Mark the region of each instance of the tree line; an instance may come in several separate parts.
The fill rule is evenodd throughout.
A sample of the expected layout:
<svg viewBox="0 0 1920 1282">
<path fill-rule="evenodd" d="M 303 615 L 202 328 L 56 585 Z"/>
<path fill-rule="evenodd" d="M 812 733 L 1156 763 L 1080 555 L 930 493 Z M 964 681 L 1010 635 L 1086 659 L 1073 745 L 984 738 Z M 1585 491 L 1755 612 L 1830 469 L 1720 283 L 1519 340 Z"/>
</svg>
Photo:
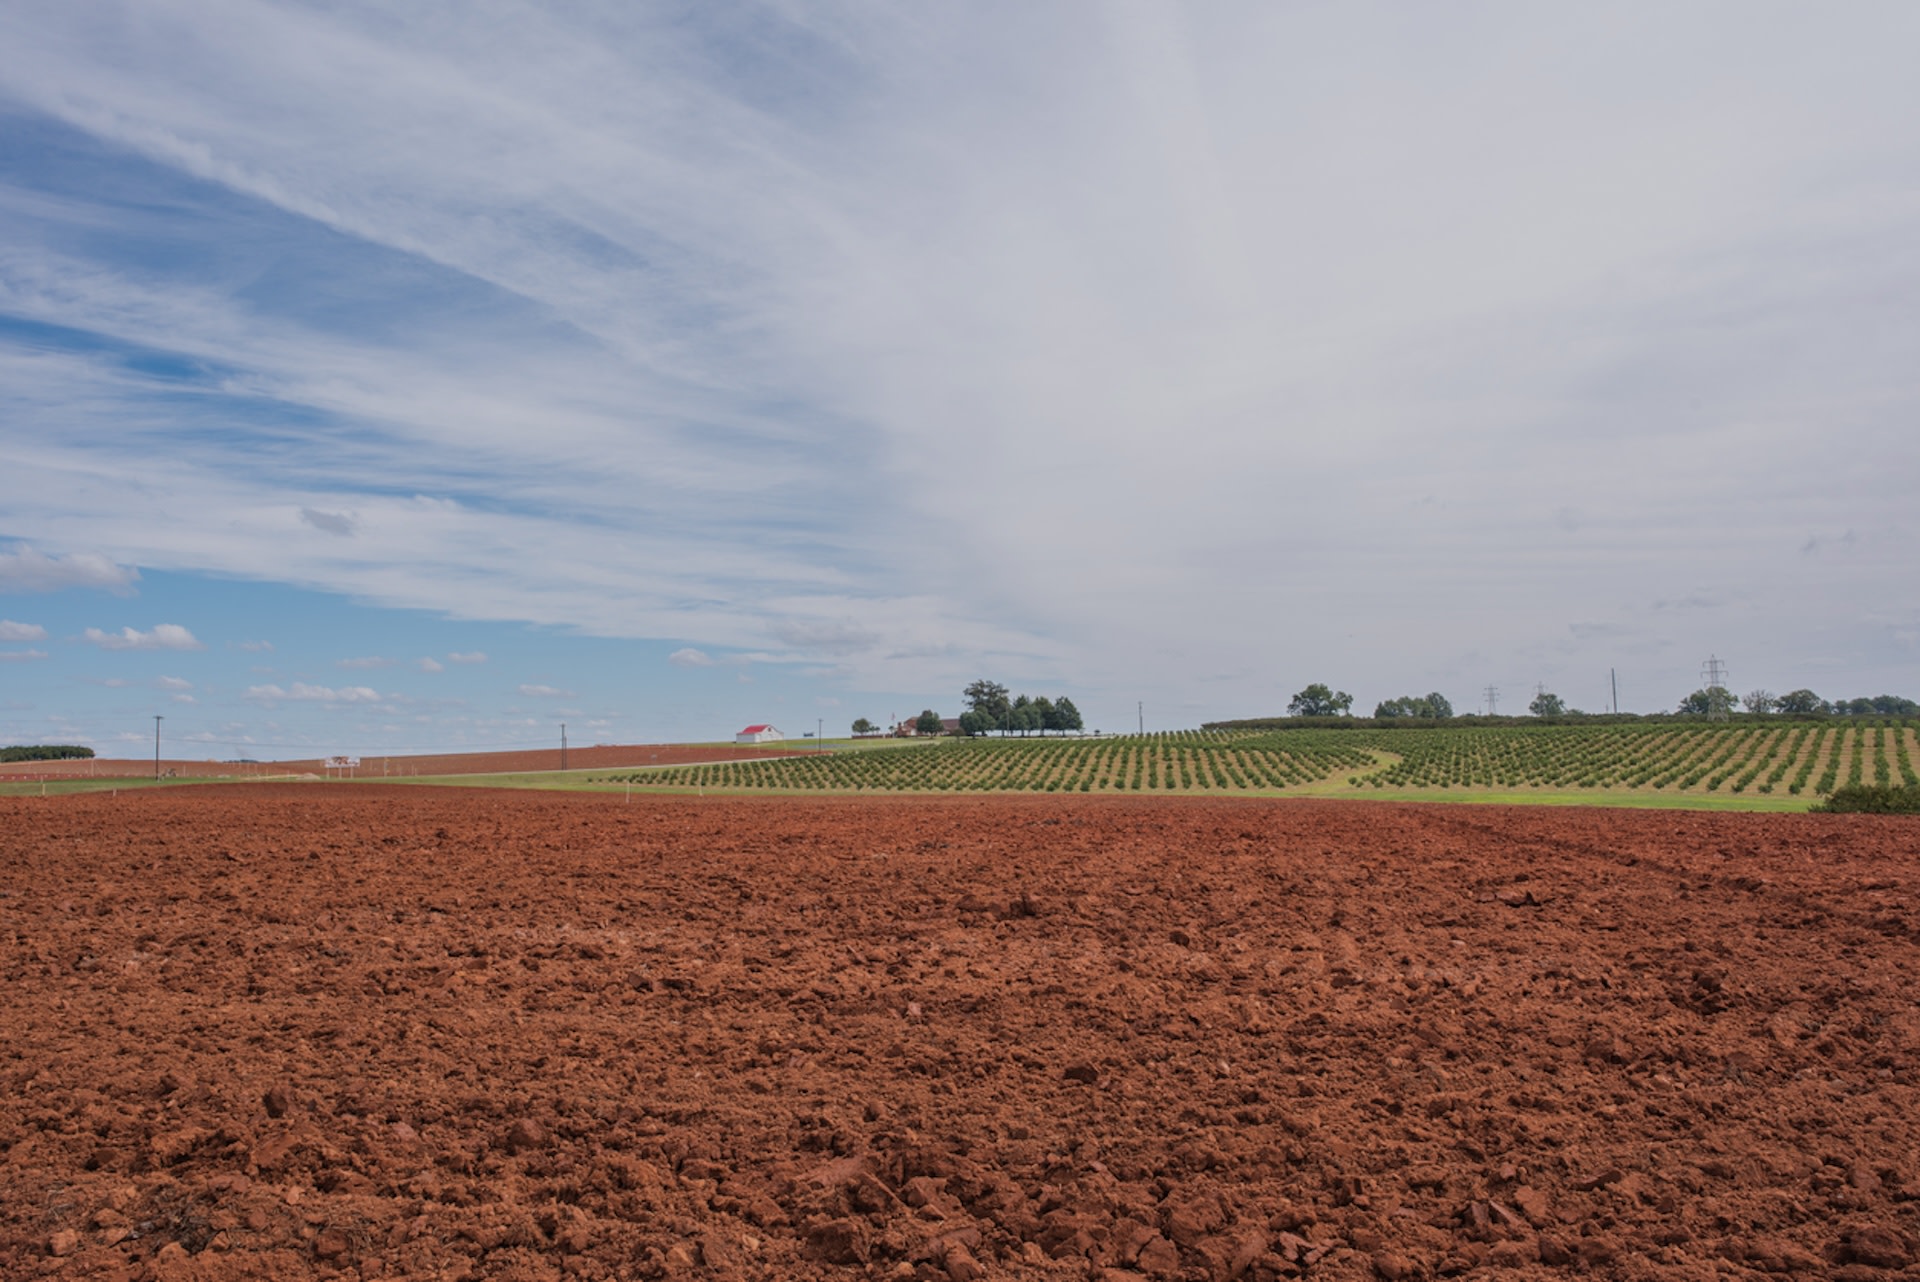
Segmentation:
<svg viewBox="0 0 1920 1282">
<path fill-rule="evenodd" d="M 1681 716 L 1721 717 L 1744 710 L 1748 715 L 1896 717 L 1920 717 L 1920 703 L 1902 696 L 1884 695 L 1830 701 L 1805 688 L 1778 695 L 1760 688 L 1740 697 L 1723 687 L 1715 686 L 1695 691 L 1681 700 L 1675 712 Z M 1354 725 L 1366 719 L 1352 715 L 1353 696 L 1323 683 L 1311 683 L 1295 694 L 1288 704 L 1287 716 L 1208 722 L 1205 729 L 1252 729 L 1275 728 L 1304 719 L 1327 725 Z M 1476 723 L 1507 723 L 1521 718 L 1471 714 L 1458 718 L 1450 701 L 1437 691 L 1422 695 L 1404 695 L 1377 703 L 1372 716 L 1373 723 L 1390 726 L 1449 720 L 1470 720 Z M 1637 720 L 1640 714 L 1590 713 L 1569 706 L 1558 694 L 1540 689 L 1527 706 L 1530 719 L 1596 721 Z"/>
<path fill-rule="evenodd" d="M 962 693 L 966 709 L 958 719 L 958 733 L 969 738 L 995 733 L 1020 735 L 1077 732 L 1084 730 L 1084 719 L 1070 698 L 1050 699 L 1044 696 L 1012 695 L 1006 686 L 983 678 L 968 685 Z M 946 721 L 931 708 L 923 710 L 912 722 L 913 732 L 919 735 L 939 735 L 946 731 Z M 858 737 L 879 733 L 882 728 L 865 717 L 852 723 L 853 734 Z"/>
<path fill-rule="evenodd" d="M 92 748 L 78 745 L 17 745 L 0 748 L 0 763 L 92 758 L 96 755 Z"/>
<path fill-rule="evenodd" d="M 1062 696 L 1056 700 L 1025 695 L 1013 696 L 1006 686 L 983 678 L 968 685 L 962 693 L 966 708 L 958 720 L 962 735 L 975 737 L 997 731 L 1003 734 L 1062 733 L 1084 730 L 1083 718 L 1069 697 Z"/>
<path fill-rule="evenodd" d="M 1883 694 L 1878 696 L 1828 701 L 1809 689 L 1800 689 L 1777 696 L 1764 689 L 1757 689 L 1737 698 L 1725 687 L 1707 687 L 1693 692 L 1680 702 L 1679 711 L 1684 714 L 1703 715 L 1730 713 L 1739 708 L 1754 715 L 1779 714 L 1795 716 L 1824 716 L 1828 715 L 1906 717 L 1920 715 L 1920 704 L 1906 697 Z"/>
</svg>

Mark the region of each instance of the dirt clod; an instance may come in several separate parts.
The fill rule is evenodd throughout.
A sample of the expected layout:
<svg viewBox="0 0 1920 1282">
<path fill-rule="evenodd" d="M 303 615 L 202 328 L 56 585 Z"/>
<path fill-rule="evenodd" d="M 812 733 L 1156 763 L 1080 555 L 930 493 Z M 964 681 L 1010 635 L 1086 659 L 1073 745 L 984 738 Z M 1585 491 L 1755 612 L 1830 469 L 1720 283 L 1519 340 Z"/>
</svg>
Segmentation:
<svg viewBox="0 0 1920 1282">
<path fill-rule="evenodd" d="M 518 1154 L 546 1147 L 550 1138 L 546 1127 L 536 1120 L 529 1118 L 515 1119 L 505 1134 L 504 1145 L 509 1152 Z"/>
<path fill-rule="evenodd" d="M 1843 1259 L 1883 1269 L 1903 1269 L 1913 1260 L 1914 1254 L 1910 1244 L 1897 1230 L 1882 1225 L 1862 1224 L 1848 1227 L 1842 1242 Z"/>
</svg>

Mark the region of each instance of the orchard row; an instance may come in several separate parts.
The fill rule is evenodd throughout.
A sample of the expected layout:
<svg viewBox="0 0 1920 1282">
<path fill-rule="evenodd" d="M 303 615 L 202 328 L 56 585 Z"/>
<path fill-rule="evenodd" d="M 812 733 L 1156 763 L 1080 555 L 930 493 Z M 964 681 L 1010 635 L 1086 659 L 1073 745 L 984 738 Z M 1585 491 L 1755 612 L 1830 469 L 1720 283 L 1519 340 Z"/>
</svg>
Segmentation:
<svg viewBox="0 0 1920 1282">
<path fill-rule="evenodd" d="M 640 772 L 615 777 L 620 782 L 681 788 L 895 792 L 1061 792 L 1272 791 L 1320 781 L 1347 771 L 1372 769 L 1377 762 L 1364 746 L 1334 735 L 1283 745 L 1197 732 L 1183 734 L 1047 741 L 941 740 L 922 746 L 839 753 L 796 754 L 775 759 Z"/>
<path fill-rule="evenodd" d="M 1315 785 L 1373 790 L 1591 790 L 1666 793 L 1826 794 L 1845 784 L 1920 784 L 1914 767 L 1920 753 L 1915 721 L 1888 721 L 1711 725 L 1633 725 L 1453 728 L 1393 731 L 1309 729 L 1257 733 L 1196 731 L 1157 735 L 1039 741 L 939 740 L 922 746 L 784 756 L 768 760 L 703 764 L 621 774 L 608 780 L 640 786 L 751 791 L 1154 793 L 1280 792 Z"/>
</svg>

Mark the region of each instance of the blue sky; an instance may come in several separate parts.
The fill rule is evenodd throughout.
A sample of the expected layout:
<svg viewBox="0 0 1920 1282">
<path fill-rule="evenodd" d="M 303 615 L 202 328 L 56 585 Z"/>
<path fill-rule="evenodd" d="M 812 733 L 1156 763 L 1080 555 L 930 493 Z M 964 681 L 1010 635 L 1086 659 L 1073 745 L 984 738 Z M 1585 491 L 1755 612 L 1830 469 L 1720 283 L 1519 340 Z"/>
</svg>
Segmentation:
<svg viewBox="0 0 1920 1282">
<path fill-rule="evenodd" d="M 1376 700 L 1438 688 L 1464 710 L 1492 683 L 1512 709 L 1539 683 L 1597 709 L 1617 668 L 1626 708 L 1670 708 L 1718 654 L 1738 687 L 1920 695 L 1914 484 L 1920 476 L 1920 156 L 1912 6 L 1541 6 L 969 5 L 938 13 L 861 5 L 408 5 L 83 0 L 0 11 L 0 740 L 143 741 L 154 714 L 216 756 L 548 743 L 717 738 L 758 719 L 798 729 L 956 706 L 974 676 L 1076 700 L 1094 725 L 1175 727 L 1277 711 L 1310 680 Z"/>
</svg>

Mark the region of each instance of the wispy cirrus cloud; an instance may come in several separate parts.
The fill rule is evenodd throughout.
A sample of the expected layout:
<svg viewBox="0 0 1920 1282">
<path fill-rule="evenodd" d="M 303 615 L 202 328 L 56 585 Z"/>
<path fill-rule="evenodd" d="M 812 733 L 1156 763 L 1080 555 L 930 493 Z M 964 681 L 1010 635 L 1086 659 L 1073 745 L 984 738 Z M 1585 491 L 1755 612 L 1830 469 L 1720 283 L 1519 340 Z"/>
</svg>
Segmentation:
<svg viewBox="0 0 1920 1282">
<path fill-rule="evenodd" d="M 47 652 L 35 649 L 12 651 L 0 651 L 0 662 L 12 663 L 40 661 L 48 658 Z"/>
<path fill-rule="evenodd" d="M 0 593 L 52 592 L 77 587 L 102 589 L 121 594 L 129 592 L 140 576 L 136 570 L 118 564 L 104 555 L 88 552 L 49 556 L 23 544 L 8 552 L 0 552 Z"/>
<path fill-rule="evenodd" d="M 1664 17 L 1652 43 L 1640 8 L 1484 9 L 1452 20 L 1258 4 L 899 12 L 868 5 L 683 12 L 499 2 L 481 30 L 440 9 L 158 2 L 137 19 L 87 6 L 17 6 L 0 14 L 0 78 L 16 159 L 0 189 L 0 404 L 11 430 L 0 498 L 11 532 L 83 556 L 0 559 L 0 591 L 129 586 L 122 563 L 282 582 L 460 618 L 529 621 L 597 636 L 667 638 L 705 656 L 754 654 L 870 689 L 946 689 L 988 670 L 1186 701 L 1204 673 L 1289 671 L 1251 701 L 1352 666 L 1399 691 L 1481 683 L 1539 653 L 1590 670 L 1660 602 L 1711 593 L 1707 607 L 1666 613 L 1676 654 L 1732 629 L 1783 657 L 1812 649 L 1826 618 L 1857 619 L 1904 562 L 1914 444 L 1916 161 L 1903 129 L 1920 97 L 1900 58 L 1920 32 L 1910 5 L 1782 12 L 1760 25 L 1713 1 Z M 1785 557 L 1813 530 L 1861 530 L 1846 556 Z M 1811 608 L 1782 621 L 1755 604 L 1786 590 Z"/>
<path fill-rule="evenodd" d="M 12 620 L 0 619 L 0 642 L 10 643 L 17 642 L 28 642 L 46 639 L 47 634 L 46 629 L 40 625 L 20 623 Z"/>
<path fill-rule="evenodd" d="M 144 633 L 130 626 L 124 627 L 117 633 L 109 633 L 97 628 L 87 628 L 83 635 L 84 640 L 106 650 L 122 651 L 131 650 L 202 650 L 206 647 L 183 625 L 163 623 Z"/>
<path fill-rule="evenodd" d="M 573 698 L 575 692 L 545 684 L 521 684 L 517 688 L 519 694 L 526 697 L 539 698 Z"/>
</svg>

